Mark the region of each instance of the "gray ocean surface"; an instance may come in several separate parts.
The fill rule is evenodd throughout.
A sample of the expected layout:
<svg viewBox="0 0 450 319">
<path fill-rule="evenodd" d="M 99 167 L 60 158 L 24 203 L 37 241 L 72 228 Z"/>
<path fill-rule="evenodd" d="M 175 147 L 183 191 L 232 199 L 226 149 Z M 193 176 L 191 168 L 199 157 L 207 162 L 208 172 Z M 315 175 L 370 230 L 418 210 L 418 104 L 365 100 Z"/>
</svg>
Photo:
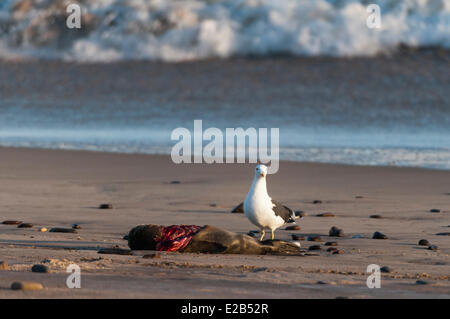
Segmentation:
<svg viewBox="0 0 450 319">
<path fill-rule="evenodd" d="M 0 62 L 0 146 L 29 147 L 157 154 L 169 154 L 175 142 L 170 140 L 171 131 L 179 126 L 193 130 L 194 119 L 203 119 L 203 127 L 232 128 L 280 128 L 280 157 L 287 160 L 368 165 L 410 166 L 443 169 L 450 169 L 450 53 L 445 50 L 419 50 L 395 55 L 362 58 L 306 57 L 250 58 L 215 59 L 178 63 L 139 61 L 126 61 L 104 64 L 79 64 L 70 62 L 42 61 Z"/>
</svg>

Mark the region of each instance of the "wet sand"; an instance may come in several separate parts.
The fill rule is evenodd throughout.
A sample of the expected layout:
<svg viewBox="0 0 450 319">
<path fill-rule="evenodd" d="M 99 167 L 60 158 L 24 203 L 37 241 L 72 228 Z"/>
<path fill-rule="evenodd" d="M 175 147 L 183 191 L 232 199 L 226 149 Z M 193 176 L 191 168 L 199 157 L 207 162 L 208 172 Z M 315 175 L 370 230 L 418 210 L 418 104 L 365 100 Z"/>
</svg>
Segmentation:
<svg viewBox="0 0 450 319">
<path fill-rule="evenodd" d="M 245 198 L 253 176 L 253 167 L 248 165 L 174 165 L 168 156 L 112 154 L 106 153 L 0 148 L 0 220 L 18 220 L 35 225 L 30 229 L 0 224 L 0 261 L 8 262 L 10 270 L 0 270 L 0 298 L 248 298 L 333 298 L 341 296 L 355 298 L 450 298 L 450 237 L 435 234 L 450 231 L 450 171 L 443 171 L 407 168 L 367 167 L 286 162 L 281 162 L 279 173 L 268 178 L 269 194 L 293 209 L 304 211 L 309 215 L 298 221 L 300 231 L 277 230 L 275 238 L 289 240 L 292 233 L 304 236 L 320 234 L 324 242 L 301 241 L 302 249 L 319 243 L 323 250 L 314 252 L 318 256 L 263 256 L 162 253 L 160 258 L 145 259 L 141 256 L 152 252 L 135 251 L 132 256 L 97 254 L 98 249 L 116 246 L 127 249 L 127 242 L 121 238 L 134 226 L 148 223 L 214 225 L 234 232 L 245 233 L 256 228 L 241 214 L 231 214 L 230 210 Z M 382 273 L 381 289 L 367 289 L 366 283 L 368 263 L 388 266 L 392 273 Z M 66 266 L 74 262 L 82 268 L 81 289 L 66 288 Z M 10 290 L 11 283 L 20 279 L 43 283 L 44 290 L 27 292 Z M 38 232 L 40 227 L 70 227 L 75 223 L 82 227 L 77 234 Z M 325 241 L 337 241 L 342 254 L 326 253 Z M 39 263 L 49 266 L 52 272 L 45 274 L 31 272 L 31 266 Z M 342 228 L 347 236 L 337 238 L 327 236 L 332 225 Z M 416 244 L 421 239 L 427 239 L 439 248 L 436 252 Z M 376 230 L 389 236 L 386 240 L 370 239 Z M 97 210 L 100 203 L 113 203 L 114 210 Z M 318 217 L 314 215 L 331 211 L 336 217 Z M 429 213 L 432 208 L 439 208 L 442 213 Z M 382 219 L 368 218 L 374 214 L 382 215 Z M 425 281 L 425 285 L 416 284 L 417 279 Z M 359 233 L 365 238 L 351 238 Z M 321 200 L 322 204 L 313 204 L 313 200 Z"/>
</svg>

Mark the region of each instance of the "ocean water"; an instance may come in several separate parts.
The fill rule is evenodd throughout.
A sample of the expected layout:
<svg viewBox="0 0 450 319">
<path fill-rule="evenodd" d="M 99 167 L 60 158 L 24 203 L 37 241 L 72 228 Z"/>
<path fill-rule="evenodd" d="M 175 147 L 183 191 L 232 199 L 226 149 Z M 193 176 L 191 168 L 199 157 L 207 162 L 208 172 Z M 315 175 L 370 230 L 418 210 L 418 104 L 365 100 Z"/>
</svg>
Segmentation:
<svg viewBox="0 0 450 319">
<path fill-rule="evenodd" d="M 0 62 L 0 146 L 28 147 L 156 154 L 169 154 L 175 142 L 170 140 L 171 132 L 178 127 L 186 127 L 192 131 L 194 119 L 202 119 L 204 128 L 280 128 L 280 158 L 286 160 L 367 165 L 411 166 L 450 170 L 450 51 L 432 50 L 420 50 L 393 56 L 343 58 L 333 57 L 301 57 L 212 59 L 179 63 L 169 63 L 142 61 L 84 64 L 58 61 Z"/>
</svg>

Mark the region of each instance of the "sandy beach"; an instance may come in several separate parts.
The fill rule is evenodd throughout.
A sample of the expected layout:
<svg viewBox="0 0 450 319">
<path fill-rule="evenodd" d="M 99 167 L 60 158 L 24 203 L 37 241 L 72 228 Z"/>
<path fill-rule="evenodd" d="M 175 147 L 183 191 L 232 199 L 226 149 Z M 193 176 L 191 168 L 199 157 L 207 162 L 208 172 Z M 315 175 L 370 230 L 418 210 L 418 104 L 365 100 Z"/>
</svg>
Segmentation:
<svg viewBox="0 0 450 319">
<path fill-rule="evenodd" d="M 252 180 L 253 165 L 208 165 L 204 164 L 174 165 L 169 156 L 118 154 L 96 152 L 0 148 L 0 220 L 17 220 L 33 224 L 33 228 L 19 228 L 15 225 L 0 225 L 0 261 L 8 262 L 9 270 L 0 270 L 0 298 L 337 298 L 450 298 L 450 244 L 448 236 L 436 234 L 450 232 L 450 171 L 407 168 L 353 166 L 286 162 L 281 162 L 279 173 L 268 177 L 269 194 L 293 209 L 305 211 L 308 215 L 298 221 L 300 231 L 287 231 L 282 228 L 276 232 L 276 239 L 290 240 L 293 233 L 306 237 L 314 233 L 322 236 L 322 242 L 301 241 L 302 248 L 320 244 L 323 250 L 311 252 L 311 256 L 262 256 L 161 253 L 158 259 L 141 258 L 150 251 L 135 251 L 129 256 L 97 253 L 100 248 L 116 247 L 128 248 L 123 236 L 133 227 L 140 224 L 183 224 L 212 225 L 238 233 L 245 233 L 256 228 L 241 214 L 231 214 L 230 210 L 244 199 Z M 366 269 L 369 264 L 388 266 L 391 272 L 382 274 L 381 289 L 368 289 Z M 66 267 L 73 262 L 81 267 L 81 289 L 66 288 Z M 14 291 L 10 289 L 11 283 L 18 280 L 37 281 L 45 287 L 39 291 Z M 77 234 L 40 232 L 40 227 L 70 227 L 75 223 L 81 226 Z M 331 254 L 323 244 L 328 241 L 336 241 L 343 254 Z M 342 228 L 346 236 L 337 238 L 327 236 L 332 225 Z M 52 273 L 33 273 L 30 268 L 35 264 L 47 265 Z M 420 239 L 426 239 L 439 248 L 435 252 L 417 244 Z M 388 236 L 385 240 L 371 239 L 376 230 Z M 111 203 L 114 208 L 110 210 L 97 209 L 100 203 Z M 332 212 L 336 217 L 316 217 L 323 212 Z M 382 215 L 381 219 L 369 218 L 375 214 Z M 429 209 L 440 209 L 440 213 L 431 213 Z M 313 200 L 321 200 L 321 204 L 313 204 Z"/>
</svg>

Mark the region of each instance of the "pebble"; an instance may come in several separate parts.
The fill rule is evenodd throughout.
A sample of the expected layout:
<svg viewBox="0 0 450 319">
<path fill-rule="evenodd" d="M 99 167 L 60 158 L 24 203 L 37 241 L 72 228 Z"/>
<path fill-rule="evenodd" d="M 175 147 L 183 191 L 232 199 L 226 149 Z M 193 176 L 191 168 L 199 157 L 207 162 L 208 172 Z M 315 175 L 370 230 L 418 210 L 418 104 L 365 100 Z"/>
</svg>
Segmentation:
<svg viewBox="0 0 450 319">
<path fill-rule="evenodd" d="M 295 240 L 304 240 L 306 239 L 302 236 L 300 236 L 296 234 L 291 234 L 292 239 Z"/>
<path fill-rule="evenodd" d="M 261 233 L 260 232 L 259 230 L 250 230 L 249 232 L 257 234 Z"/>
<path fill-rule="evenodd" d="M 316 235 L 311 235 L 307 237 L 307 240 L 310 241 L 321 242 L 322 240 L 320 236 Z"/>
<path fill-rule="evenodd" d="M 243 203 L 240 203 L 231 210 L 231 213 L 244 213 L 243 207 Z"/>
<path fill-rule="evenodd" d="M 24 282 L 20 281 L 22 282 L 13 282 L 11 286 L 11 289 L 14 290 L 20 290 L 29 291 L 42 290 L 43 288 L 42 284 L 35 282 Z"/>
<path fill-rule="evenodd" d="M 343 253 L 342 250 L 336 249 L 338 250 L 333 251 L 332 254 L 342 254 Z"/>
<path fill-rule="evenodd" d="M 354 197 L 357 199 L 361 199 L 365 197 L 362 197 L 364 196 L 358 195 Z"/>
<path fill-rule="evenodd" d="M 356 234 L 352 236 L 352 238 L 357 239 L 364 238 L 364 235 L 360 234 Z"/>
<path fill-rule="evenodd" d="M 329 247 L 327 250 L 327 252 L 333 252 L 339 249 L 336 248 L 334 247 Z"/>
<path fill-rule="evenodd" d="M 434 245 L 430 245 L 429 247 L 428 245 L 428 250 L 431 250 L 436 251 L 438 248 L 438 246 Z"/>
<path fill-rule="evenodd" d="M 301 228 L 297 225 L 291 225 L 293 226 L 288 226 L 284 229 L 287 230 L 300 230 Z"/>
<path fill-rule="evenodd" d="M 314 199 L 313 204 L 320 204 L 323 202 L 320 200 L 315 200 Z"/>
<path fill-rule="evenodd" d="M 424 246 L 428 246 L 430 245 L 429 241 L 425 239 L 421 239 L 420 241 L 419 239 L 418 245 Z"/>
<path fill-rule="evenodd" d="M 3 220 L 2 224 L 9 225 L 18 225 L 22 223 L 22 221 L 8 220 L 4 221 Z"/>
<path fill-rule="evenodd" d="M 0 270 L 9 270 L 9 266 L 7 262 L 1 261 L 0 262 Z"/>
<path fill-rule="evenodd" d="M 376 215 L 378 214 L 374 215 L 371 215 L 370 218 L 376 219 L 380 219 L 384 218 L 380 215 Z"/>
<path fill-rule="evenodd" d="M 426 285 L 429 283 L 427 281 L 421 280 L 417 280 L 416 283 L 418 285 Z"/>
<path fill-rule="evenodd" d="M 323 281 L 317 281 L 317 284 L 325 285 L 328 284 L 327 282 Z"/>
<path fill-rule="evenodd" d="M 177 180 L 174 180 L 169 183 L 171 184 L 180 184 L 181 182 Z"/>
<path fill-rule="evenodd" d="M 70 228 L 51 228 L 49 232 L 53 232 L 66 233 L 76 233 L 78 232 L 74 229 Z"/>
<path fill-rule="evenodd" d="M 142 258 L 147 259 L 157 259 L 161 258 L 161 255 L 158 253 L 153 253 L 151 254 L 147 254 L 142 257 Z"/>
<path fill-rule="evenodd" d="M 325 246 L 336 246 L 339 244 L 336 242 L 327 242 L 326 241 Z"/>
<path fill-rule="evenodd" d="M 18 225 L 18 228 L 32 228 L 33 226 L 33 224 L 29 223 L 22 223 Z"/>
<path fill-rule="evenodd" d="M 385 273 L 390 273 L 391 271 L 389 267 L 388 266 L 384 266 L 380 268 L 380 272 Z"/>
<path fill-rule="evenodd" d="M 216 203 L 212 203 L 208 206 L 213 207 L 217 207 L 217 204 Z"/>
<path fill-rule="evenodd" d="M 49 230 L 47 228 L 43 227 L 38 230 L 41 232 L 46 232 Z"/>
<path fill-rule="evenodd" d="M 313 245 L 309 247 L 309 250 L 321 250 L 321 246 L 319 245 Z"/>
<path fill-rule="evenodd" d="M 301 243 L 298 241 L 293 241 L 291 242 L 300 248 L 301 247 Z"/>
<path fill-rule="evenodd" d="M 32 266 L 31 270 L 32 272 L 41 273 L 50 273 L 50 271 L 49 267 L 46 266 L 41 264 L 36 264 Z"/>
<path fill-rule="evenodd" d="M 388 237 L 384 234 L 380 232 L 376 232 L 374 233 L 372 238 L 375 239 L 388 239 Z"/>
<path fill-rule="evenodd" d="M 251 237 L 256 237 L 256 234 L 252 232 L 248 232 L 247 235 Z"/>
<path fill-rule="evenodd" d="M 72 229 L 80 229 L 83 228 L 79 225 L 77 224 L 72 224 Z"/>
<path fill-rule="evenodd" d="M 430 212 L 433 213 L 439 213 L 442 211 L 439 209 L 430 209 Z"/>
<path fill-rule="evenodd" d="M 101 209 L 112 209 L 113 207 L 113 205 L 111 204 L 100 204 L 98 208 Z"/>
<path fill-rule="evenodd" d="M 325 212 L 327 213 L 322 213 L 315 215 L 318 217 L 335 217 L 335 216 L 334 214 L 330 212 Z"/>
<path fill-rule="evenodd" d="M 128 240 L 129 239 L 129 235 L 127 234 L 125 235 L 124 235 L 122 239 L 124 240 Z"/>
<path fill-rule="evenodd" d="M 303 211 L 295 211 L 295 216 L 301 218 L 306 217 L 304 216 L 308 216 L 306 215 L 308 214 Z"/>
<path fill-rule="evenodd" d="M 450 232 L 440 232 L 442 233 L 438 233 L 435 235 L 442 236 L 450 236 Z"/>
<path fill-rule="evenodd" d="M 344 234 L 343 230 L 338 228 L 334 226 L 329 230 L 329 236 L 334 237 L 343 237 L 344 235 Z"/>
<path fill-rule="evenodd" d="M 102 248 L 97 252 L 100 254 L 109 254 L 126 255 L 131 255 L 133 254 L 131 250 L 127 249 L 117 248 Z"/>
</svg>

